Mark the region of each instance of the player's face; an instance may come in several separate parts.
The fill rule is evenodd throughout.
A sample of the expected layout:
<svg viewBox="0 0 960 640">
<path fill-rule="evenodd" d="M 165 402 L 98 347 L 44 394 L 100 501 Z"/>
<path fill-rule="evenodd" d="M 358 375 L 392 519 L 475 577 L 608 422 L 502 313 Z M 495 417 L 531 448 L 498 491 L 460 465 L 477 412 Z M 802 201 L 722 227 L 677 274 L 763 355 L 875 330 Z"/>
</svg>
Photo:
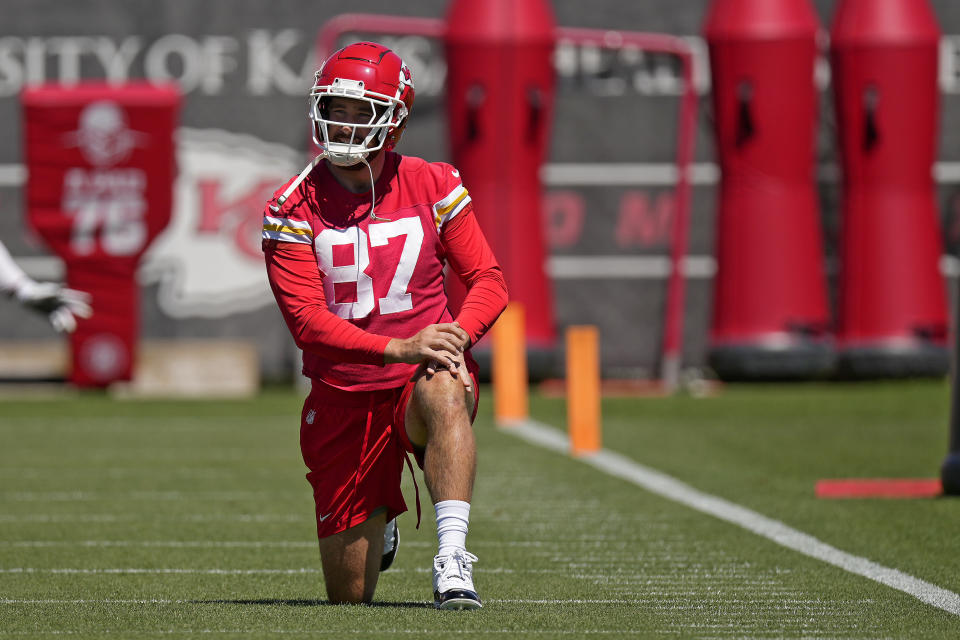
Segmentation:
<svg viewBox="0 0 960 640">
<path fill-rule="evenodd" d="M 375 114 L 371 104 L 365 101 L 341 97 L 330 97 L 327 106 L 327 117 L 331 120 L 341 123 L 348 123 L 360 125 L 371 124 Z M 341 143 L 356 143 L 362 141 L 370 132 L 369 128 L 346 125 L 331 125 L 329 132 L 332 142 Z"/>
</svg>

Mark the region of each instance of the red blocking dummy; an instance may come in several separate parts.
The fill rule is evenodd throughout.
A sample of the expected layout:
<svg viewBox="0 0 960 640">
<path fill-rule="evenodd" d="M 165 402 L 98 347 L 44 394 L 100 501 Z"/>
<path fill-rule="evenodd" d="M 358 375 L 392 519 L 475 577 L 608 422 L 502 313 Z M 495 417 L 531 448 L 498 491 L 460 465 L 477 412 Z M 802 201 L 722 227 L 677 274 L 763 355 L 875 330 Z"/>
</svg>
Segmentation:
<svg viewBox="0 0 960 640">
<path fill-rule="evenodd" d="M 546 258 L 541 206 L 543 188 L 539 174 L 547 154 L 555 82 L 552 58 L 555 42 L 555 22 L 547 0 L 453 0 L 447 15 L 445 46 L 448 66 L 447 87 L 447 111 L 453 160 L 473 200 L 480 224 L 504 272 L 511 299 L 524 305 L 526 316 L 526 336 L 531 352 L 555 347 L 555 323 L 551 286 L 545 270 Z M 463 289 L 448 281 L 448 289 Z M 454 291 L 450 297 L 457 299 L 463 295 Z"/>
<path fill-rule="evenodd" d="M 93 317 L 79 320 L 77 330 L 70 336 L 72 359 L 69 380 L 80 387 L 101 387 L 133 377 L 139 331 L 139 289 L 134 276 L 141 256 L 170 220 L 175 163 L 173 135 L 181 96 L 176 88 L 137 84 L 114 86 L 99 83 L 70 86 L 46 85 L 28 89 L 22 94 L 25 154 L 28 171 L 26 202 L 29 224 L 66 265 L 66 285 L 92 295 Z"/>
<path fill-rule="evenodd" d="M 722 379 L 807 378 L 830 372 L 835 356 L 830 332 L 819 213 L 814 182 L 814 150 L 818 95 L 813 78 L 819 23 L 808 0 L 716 0 L 711 4 L 704 30 L 710 49 L 716 146 L 722 173 L 716 225 L 716 271 L 709 357 L 711 366 Z"/>
<path fill-rule="evenodd" d="M 833 83 L 843 170 L 843 197 L 837 342 L 842 373 L 857 377 L 946 374 L 949 362 L 946 287 L 938 266 L 943 250 L 932 172 L 935 157 L 939 114 L 937 72 L 940 31 L 927 0 L 840 0 L 831 28 Z"/>
</svg>

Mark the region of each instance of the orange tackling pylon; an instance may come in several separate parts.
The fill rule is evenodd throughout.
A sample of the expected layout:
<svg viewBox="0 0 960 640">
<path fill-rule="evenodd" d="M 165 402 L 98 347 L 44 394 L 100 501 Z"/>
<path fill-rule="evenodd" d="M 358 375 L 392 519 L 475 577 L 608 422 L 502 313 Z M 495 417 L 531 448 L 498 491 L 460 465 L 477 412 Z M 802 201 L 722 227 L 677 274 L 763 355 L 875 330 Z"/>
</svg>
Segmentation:
<svg viewBox="0 0 960 640">
<path fill-rule="evenodd" d="M 529 414 L 528 385 L 525 333 L 525 315 L 522 303 L 510 302 L 502 313 L 493 328 L 492 376 L 495 420 L 499 426 L 509 426 L 511 422 L 517 422 L 528 419 Z"/>
<path fill-rule="evenodd" d="M 572 455 L 588 454 L 601 450 L 601 428 L 599 342 L 597 326 L 570 326 L 566 333 L 566 373 L 568 428 Z"/>
</svg>

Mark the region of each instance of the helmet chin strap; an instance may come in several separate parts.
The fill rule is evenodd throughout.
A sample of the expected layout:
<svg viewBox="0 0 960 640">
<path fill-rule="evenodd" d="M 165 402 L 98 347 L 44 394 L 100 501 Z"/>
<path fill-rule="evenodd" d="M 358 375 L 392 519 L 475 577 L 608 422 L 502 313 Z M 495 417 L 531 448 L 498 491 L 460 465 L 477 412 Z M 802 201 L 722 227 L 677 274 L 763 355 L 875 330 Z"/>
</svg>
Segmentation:
<svg viewBox="0 0 960 640">
<path fill-rule="evenodd" d="M 269 205 L 272 211 L 278 213 L 280 209 L 289 196 L 315 167 L 319 162 L 327 156 L 327 152 L 324 150 L 314 158 L 301 172 L 297 177 L 277 199 L 277 205 Z"/>
<path fill-rule="evenodd" d="M 283 205 L 290 195 L 323 158 L 328 158 L 327 150 L 323 150 L 305 167 L 297 177 L 284 191 L 277 199 L 277 205 L 269 204 L 270 208 L 274 213 L 278 213 Z M 377 216 L 374 210 L 375 202 L 375 181 L 371 165 L 363 155 L 358 159 L 366 166 L 370 178 L 371 188 L 371 206 L 369 217 L 374 220 L 381 221 L 390 221 L 390 219 Z"/>
<path fill-rule="evenodd" d="M 369 163 L 365 157 L 361 157 L 361 161 L 367 168 L 369 173 L 371 184 L 371 207 L 369 217 L 374 220 L 381 221 L 390 221 L 390 219 L 377 216 L 374 211 L 375 201 L 375 182 L 371 165 Z"/>
</svg>

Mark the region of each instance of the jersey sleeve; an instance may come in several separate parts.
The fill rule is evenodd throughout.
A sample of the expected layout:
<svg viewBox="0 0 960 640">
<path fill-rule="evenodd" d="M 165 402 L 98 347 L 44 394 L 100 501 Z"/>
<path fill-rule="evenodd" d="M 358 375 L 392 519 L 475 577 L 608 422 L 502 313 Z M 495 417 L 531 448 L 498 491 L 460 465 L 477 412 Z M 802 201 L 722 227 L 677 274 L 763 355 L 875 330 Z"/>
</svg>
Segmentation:
<svg viewBox="0 0 960 640">
<path fill-rule="evenodd" d="M 482 232 L 473 210 L 472 204 L 467 203 L 458 213 L 454 219 L 444 226 L 441 234 L 447 253 L 448 263 L 468 289 L 456 320 L 471 338 L 471 344 L 476 344 L 497 319 L 508 302 L 508 292 L 502 271 Z"/>
<path fill-rule="evenodd" d="M 438 186 L 441 193 L 441 198 L 433 204 L 434 223 L 439 233 L 451 221 L 470 207 L 472 201 L 468 192 L 461 182 L 459 172 L 450 165 L 443 163 L 434 163 L 434 170 L 439 171 Z"/>
<path fill-rule="evenodd" d="M 277 199 L 286 187 L 286 185 L 276 192 L 264 209 L 262 235 L 262 241 L 270 241 L 309 245 L 313 244 L 313 231 L 308 216 L 308 211 L 301 192 L 303 185 L 281 206 L 277 204 Z"/>
<path fill-rule="evenodd" d="M 497 319 L 508 301 L 508 293 L 502 271 L 491 250 L 473 213 L 473 203 L 457 169 L 447 163 L 432 163 L 441 198 L 433 204 L 434 221 L 447 255 L 450 266 L 467 288 L 467 294 L 455 319 L 471 338 L 471 344 L 476 344 Z"/>
<path fill-rule="evenodd" d="M 309 246 L 313 244 L 313 232 L 308 222 L 286 217 L 281 217 L 279 213 L 268 209 L 264 214 L 263 222 L 262 239 L 266 241 L 271 241 L 301 244 Z"/>
<path fill-rule="evenodd" d="M 299 240 L 304 234 L 276 231 L 288 234 L 296 240 L 272 239 L 262 240 L 269 283 L 285 321 L 298 347 L 330 360 L 383 366 L 385 349 L 391 338 L 366 332 L 329 311 L 326 303 L 320 271 L 311 247 Z"/>
</svg>

